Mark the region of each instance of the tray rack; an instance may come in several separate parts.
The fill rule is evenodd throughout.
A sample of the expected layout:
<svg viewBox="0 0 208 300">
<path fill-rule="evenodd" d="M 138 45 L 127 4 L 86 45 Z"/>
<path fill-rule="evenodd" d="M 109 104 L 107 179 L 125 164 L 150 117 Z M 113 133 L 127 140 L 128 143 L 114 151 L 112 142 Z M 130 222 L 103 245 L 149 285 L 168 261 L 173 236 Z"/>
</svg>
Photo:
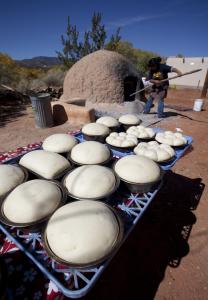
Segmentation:
<svg viewBox="0 0 208 300">
<path fill-rule="evenodd" d="M 95 268 L 81 270 L 68 268 L 61 265 L 48 257 L 42 246 L 41 239 L 41 232 L 24 234 L 21 230 L 4 226 L 0 224 L 0 230 L 22 251 L 23 251 L 44 274 L 48 278 L 55 283 L 58 288 L 65 296 L 73 298 L 79 298 L 87 294 L 87 293 L 93 286 L 111 260 L 112 257 L 100 265 Z M 125 241 L 129 234 L 143 214 L 161 187 L 161 183 L 157 190 L 143 194 L 132 194 L 118 195 L 119 199 L 116 205 L 116 200 L 113 200 L 113 206 L 122 211 L 126 226 L 123 242 Z M 121 201 L 119 200 L 124 197 L 126 201 Z"/>
<path fill-rule="evenodd" d="M 42 245 L 41 236 L 41 232 L 31 233 L 24 233 L 20 230 L 14 227 L 13 228 L 0 224 L 0 229 L 9 239 L 13 243 L 33 262 L 48 279 L 52 281 L 65 296 L 72 298 L 80 298 L 87 294 L 93 286 L 113 257 L 112 256 L 102 264 L 96 267 L 81 270 L 79 269 L 69 268 L 58 263 L 54 260 L 48 257 L 47 254 Z M 124 237 L 122 243 L 125 241 L 129 234 L 133 229 L 162 186 L 162 181 L 155 190 L 151 192 L 140 194 L 132 194 L 121 189 L 114 195 L 107 200 L 110 204 L 121 212 L 124 222 Z M 164 167 L 165 170 L 170 169 L 183 154 L 192 143 L 192 138 L 187 136 L 188 144 L 184 149 L 176 150 L 176 158 L 172 163 Z M 118 158 L 125 155 L 129 155 L 131 153 L 118 153 L 114 151 L 114 156 Z M 5 163 L 16 163 L 20 156 L 10 160 Z M 82 143 L 83 137 L 81 133 L 76 133 L 76 136 Z"/>
</svg>

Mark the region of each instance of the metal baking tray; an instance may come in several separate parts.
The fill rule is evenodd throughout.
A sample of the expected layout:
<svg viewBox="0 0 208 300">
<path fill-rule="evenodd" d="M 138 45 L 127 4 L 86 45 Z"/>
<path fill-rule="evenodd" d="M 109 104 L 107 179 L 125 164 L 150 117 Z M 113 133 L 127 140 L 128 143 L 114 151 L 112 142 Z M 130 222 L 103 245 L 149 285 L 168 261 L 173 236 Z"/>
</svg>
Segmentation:
<svg viewBox="0 0 208 300">
<path fill-rule="evenodd" d="M 181 145 L 176 146 L 172 145 L 167 144 L 170 146 L 175 149 L 184 149 L 189 143 L 190 137 L 189 136 L 185 136 L 184 134 L 184 136 L 186 139 L 186 143 L 185 143 Z M 155 142 L 156 141 L 160 144 L 164 144 L 160 142 L 155 138 Z M 160 130 L 159 132 L 161 132 Z"/>
<path fill-rule="evenodd" d="M 185 144 L 176 146 L 172 145 L 168 145 L 174 149 L 179 149 L 177 150 L 184 149 L 188 144 L 188 140 Z M 161 143 L 155 139 L 159 144 L 163 144 Z"/>
<path fill-rule="evenodd" d="M 11 221 L 5 216 L 4 211 L 4 204 L 6 200 L 6 196 L 0 205 L 0 221 L 4 224 L 8 226 L 19 228 L 23 229 L 27 231 L 34 232 L 40 231 L 44 225 L 48 220 L 55 210 L 56 210 L 63 205 L 64 205 L 67 199 L 67 195 L 65 187 L 61 186 L 63 185 L 57 181 L 51 180 L 47 180 L 45 181 L 51 182 L 57 186 L 61 192 L 61 197 L 60 201 L 57 205 L 55 209 L 49 215 L 42 218 L 40 220 L 28 223 L 16 223 Z"/>
<path fill-rule="evenodd" d="M 188 140 L 185 144 L 177 146 L 171 146 L 172 148 L 177 149 L 184 149 L 188 144 Z"/>
<path fill-rule="evenodd" d="M 27 168 L 24 169 L 27 169 L 28 173 L 30 173 L 34 175 L 36 175 L 34 176 L 40 179 L 51 180 L 58 180 L 62 178 L 69 170 L 72 170 L 73 166 L 71 163 L 71 167 L 69 167 L 59 173 L 55 176 L 53 177 L 55 178 L 49 179 L 48 179 L 33 171 Z"/>
<path fill-rule="evenodd" d="M 135 126 L 139 126 L 141 124 L 141 120 L 138 124 L 124 124 L 120 122 L 119 121 L 121 129 L 125 131 L 127 131 L 130 127 Z"/>
<path fill-rule="evenodd" d="M 110 131 L 110 133 L 115 132 L 119 132 L 120 130 L 120 124 L 116 126 L 109 127 Z"/>
<path fill-rule="evenodd" d="M 96 141 L 101 143 L 105 143 L 105 141 L 106 137 L 110 134 L 109 133 L 106 135 L 107 134 L 103 135 L 91 135 L 83 133 L 83 136 L 84 140 L 89 141 Z"/>
<path fill-rule="evenodd" d="M 27 181 L 28 179 L 29 174 L 28 173 L 27 169 L 22 166 L 18 164 L 13 164 L 11 165 L 16 166 L 22 170 L 24 174 L 24 178 L 22 182 L 20 184 L 21 184 Z M 10 193 L 11 193 L 11 191 L 15 189 L 19 184 L 18 185 L 13 188 L 8 192 L 1 196 L 0 197 L 0 204 L 4 198 Z"/>
<path fill-rule="evenodd" d="M 175 160 L 176 159 L 176 155 L 172 156 L 171 158 L 161 161 L 156 162 L 161 165 L 170 163 L 171 162 Z"/>
<path fill-rule="evenodd" d="M 109 168 L 109 169 L 113 174 L 115 176 L 115 180 L 116 180 L 115 184 L 112 190 L 104 195 L 99 197 L 93 197 L 95 198 L 89 197 L 91 198 L 79 197 L 74 195 L 67 190 L 67 188 L 66 187 L 67 195 L 70 197 L 77 200 L 88 200 L 90 199 L 95 200 L 99 200 L 104 199 L 102 200 L 109 198 L 112 194 L 116 192 L 119 187 L 120 183 L 120 179 L 117 175 L 113 170 Z M 62 183 L 65 188 L 65 181 L 67 176 L 73 171 L 75 170 L 72 170 L 70 171 L 66 174 L 65 175 L 62 180 Z M 102 180 L 101 178 L 100 180 Z"/>
<path fill-rule="evenodd" d="M 172 156 L 172 157 L 162 161 L 157 161 L 153 160 L 160 165 L 167 164 L 175 160 L 176 159 L 176 155 Z M 138 155 L 134 152 L 136 151 L 133 151 L 135 155 Z M 146 156 L 145 156 L 145 157 L 149 158 Z"/>
<path fill-rule="evenodd" d="M 101 165 L 106 166 L 110 164 L 113 158 L 113 154 L 110 148 L 108 146 L 108 148 L 110 152 L 109 158 L 106 160 L 100 163 L 97 163 L 97 165 Z M 71 153 L 70 151 L 67 157 L 67 159 L 73 164 L 71 165 L 78 166 L 89 165 L 93 165 L 96 163 L 90 164 L 85 164 L 74 161 L 71 157 Z"/>
<path fill-rule="evenodd" d="M 117 151 L 124 152 L 129 151 L 133 151 L 133 150 L 137 145 L 125 147 L 119 147 L 112 145 L 108 143 L 107 144 L 109 147 L 110 148 Z"/>
<path fill-rule="evenodd" d="M 159 186 L 163 179 L 165 172 L 160 166 L 161 165 L 158 165 L 160 169 L 160 175 L 157 181 L 145 183 L 136 183 L 128 181 L 122 178 L 120 178 L 120 181 L 124 183 L 131 193 L 146 193 L 151 191 L 155 189 Z M 114 172 L 115 170 L 115 166 L 117 162 L 114 162 L 113 166 Z M 118 175 L 116 172 L 115 173 Z"/>
<path fill-rule="evenodd" d="M 114 245 L 112 249 L 109 253 L 98 260 L 83 264 L 79 264 L 71 263 L 62 259 L 55 254 L 51 249 L 48 243 L 47 236 L 47 224 L 42 234 L 42 237 L 43 245 L 49 257 L 50 257 L 59 263 L 69 268 L 73 268 L 75 269 L 82 270 L 88 268 L 92 268 L 96 267 L 101 264 L 108 259 L 110 259 L 114 253 L 118 250 L 123 239 L 124 231 L 124 226 L 123 221 L 118 211 L 109 205 L 108 206 L 105 202 L 105 206 L 107 206 L 113 213 L 116 219 L 118 227 L 118 232 L 116 240 Z"/>
<path fill-rule="evenodd" d="M 138 138 L 137 136 L 138 142 L 138 143 L 143 142 L 147 142 L 154 141 L 155 140 L 155 136 L 156 134 L 155 132 L 154 136 L 146 138 Z"/>
</svg>

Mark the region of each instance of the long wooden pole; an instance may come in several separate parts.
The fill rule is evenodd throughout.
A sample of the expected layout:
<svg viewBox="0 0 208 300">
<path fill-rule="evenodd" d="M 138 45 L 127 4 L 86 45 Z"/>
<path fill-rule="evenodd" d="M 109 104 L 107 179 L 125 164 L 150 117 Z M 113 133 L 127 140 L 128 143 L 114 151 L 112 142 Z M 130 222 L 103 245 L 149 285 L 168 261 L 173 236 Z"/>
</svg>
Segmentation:
<svg viewBox="0 0 208 300">
<path fill-rule="evenodd" d="M 163 83 L 176 78 L 184 76 L 198 72 L 202 70 L 203 69 L 197 69 L 195 70 L 181 74 L 182 75 L 178 75 L 165 79 L 159 81 L 162 83 Z M 136 92 L 131 94 L 130 96 L 132 96 L 145 90 L 151 87 L 151 85 L 148 86 Z"/>
<path fill-rule="evenodd" d="M 201 98 L 206 98 L 206 96 L 208 88 L 208 69 L 207 71 L 204 83 L 201 95 Z"/>
</svg>

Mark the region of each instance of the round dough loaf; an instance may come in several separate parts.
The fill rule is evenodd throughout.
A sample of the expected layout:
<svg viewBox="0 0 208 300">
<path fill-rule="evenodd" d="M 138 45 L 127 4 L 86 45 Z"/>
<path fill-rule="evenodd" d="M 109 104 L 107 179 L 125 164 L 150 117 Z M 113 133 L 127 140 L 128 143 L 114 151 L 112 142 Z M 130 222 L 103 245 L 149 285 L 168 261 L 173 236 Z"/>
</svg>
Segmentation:
<svg viewBox="0 0 208 300">
<path fill-rule="evenodd" d="M 103 166 L 95 165 L 89 165 L 87 166 L 82 166 L 77 168 L 68 174 L 65 179 L 65 185 L 68 191 L 73 195 L 80 198 L 87 198 L 92 199 L 97 198 L 101 198 L 112 191 L 114 188 L 116 183 L 116 179 L 114 174 L 111 169 Z"/>
<path fill-rule="evenodd" d="M 118 147 L 131 147 L 136 146 L 138 142 L 137 138 L 133 135 L 128 134 L 124 132 L 120 132 L 120 133 L 113 132 L 106 138 L 106 142 L 110 145 Z"/>
<path fill-rule="evenodd" d="M 147 183 L 156 182 L 160 177 L 160 169 L 158 165 L 152 160 L 146 157 L 142 156 L 133 155 L 129 155 L 118 160 L 116 164 L 115 165 L 115 171 L 121 179 L 123 179 L 132 183 Z"/>
<path fill-rule="evenodd" d="M 84 264 L 91 263 L 102 258 L 110 252 L 116 243 L 119 231 L 119 225 L 112 211 L 103 203 L 95 201 L 85 200 L 70 203 L 58 209 L 51 218 L 47 226 L 46 233 L 48 243 L 52 251 L 60 258 L 70 263 L 79 264 Z"/>
<path fill-rule="evenodd" d="M 71 156 L 72 160 L 80 164 L 98 164 L 102 163 L 106 161 L 110 158 L 110 151 L 107 146 L 101 143 L 94 141 L 87 141 L 77 145 L 73 148 L 71 152 Z"/>
<path fill-rule="evenodd" d="M 3 211 L 6 217 L 11 221 L 17 223 L 23 223 L 27 224 L 32 222 L 36 222 L 49 215 L 55 210 L 60 202 L 62 195 L 60 190 L 57 185 L 51 182 L 44 180 L 36 179 L 24 183 L 15 188 L 7 197 L 4 202 L 3 207 Z"/>
<path fill-rule="evenodd" d="M 145 139 L 149 139 L 154 137 L 155 135 L 155 133 L 152 128 L 145 128 L 144 126 L 140 125 L 138 126 L 133 126 L 129 128 L 128 127 L 127 133 L 133 135 L 134 135 L 138 138 Z"/>
<path fill-rule="evenodd" d="M 169 145 L 165 144 L 159 144 L 155 141 L 150 141 L 152 142 L 144 143 L 146 142 L 139 143 L 137 147 L 134 148 L 134 153 L 138 155 L 142 155 L 147 157 L 153 160 L 158 162 L 162 162 L 170 159 L 175 156 L 175 151 Z"/>
<path fill-rule="evenodd" d="M 77 143 L 77 141 L 75 137 L 68 134 L 65 134 L 61 133 L 59 134 L 54 134 L 50 136 L 47 137 L 43 142 L 42 147 L 44 150 L 53 152 L 58 153 L 62 153 L 71 151 L 71 150 Z"/>
<path fill-rule="evenodd" d="M 96 123 L 102 124 L 110 128 L 113 127 L 119 126 L 119 122 L 117 121 L 118 120 L 110 116 L 103 116 L 96 120 Z"/>
<path fill-rule="evenodd" d="M 127 115 L 123 115 L 119 118 L 119 122 L 126 125 L 137 125 L 141 123 L 141 121 L 137 115 L 131 114 L 125 114 Z"/>
<path fill-rule="evenodd" d="M 44 178 L 49 179 L 53 179 L 67 169 L 69 169 L 71 166 L 70 162 L 65 158 L 59 154 L 43 150 L 35 150 L 26 154 L 20 159 L 19 164 L 36 173 Z"/>
<path fill-rule="evenodd" d="M 102 124 L 96 123 L 91 123 L 84 125 L 82 129 L 82 133 L 87 135 L 94 136 L 106 136 L 108 135 L 110 131 L 108 127 Z"/>
<path fill-rule="evenodd" d="M 181 146 L 186 144 L 187 142 L 187 140 L 181 133 L 169 131 L 164 131 L 166 132 L 161 132 L 157 133 L 155 139 L 160 143 L 169 144 L 167 145 L 174 146 Z"/>
<path fill-rule="evenodd" d="M 0 197 L 4 196 L 5 194 L 9 192 L 18 185 L 22 183 L 24 180 L 25 176 L 23 170 L 17 166 L 9 165 L 0 165 Z"/>
</svg>

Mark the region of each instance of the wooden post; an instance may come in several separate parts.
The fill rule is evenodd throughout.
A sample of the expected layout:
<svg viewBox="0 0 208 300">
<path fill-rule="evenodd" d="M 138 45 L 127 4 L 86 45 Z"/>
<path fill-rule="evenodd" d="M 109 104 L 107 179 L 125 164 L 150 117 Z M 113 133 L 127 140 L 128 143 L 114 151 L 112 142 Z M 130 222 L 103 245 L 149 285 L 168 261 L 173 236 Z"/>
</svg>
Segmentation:
<svg viewBox="0 0 208 300">
<path fill-rule="evenodd" d="M 204 83 L 203 88 L 201 94 L 201 98 L 203 98 L 201 99 L 206 98 L 208 86 L 208 69 L 207 71 Z"/>
</svg>

